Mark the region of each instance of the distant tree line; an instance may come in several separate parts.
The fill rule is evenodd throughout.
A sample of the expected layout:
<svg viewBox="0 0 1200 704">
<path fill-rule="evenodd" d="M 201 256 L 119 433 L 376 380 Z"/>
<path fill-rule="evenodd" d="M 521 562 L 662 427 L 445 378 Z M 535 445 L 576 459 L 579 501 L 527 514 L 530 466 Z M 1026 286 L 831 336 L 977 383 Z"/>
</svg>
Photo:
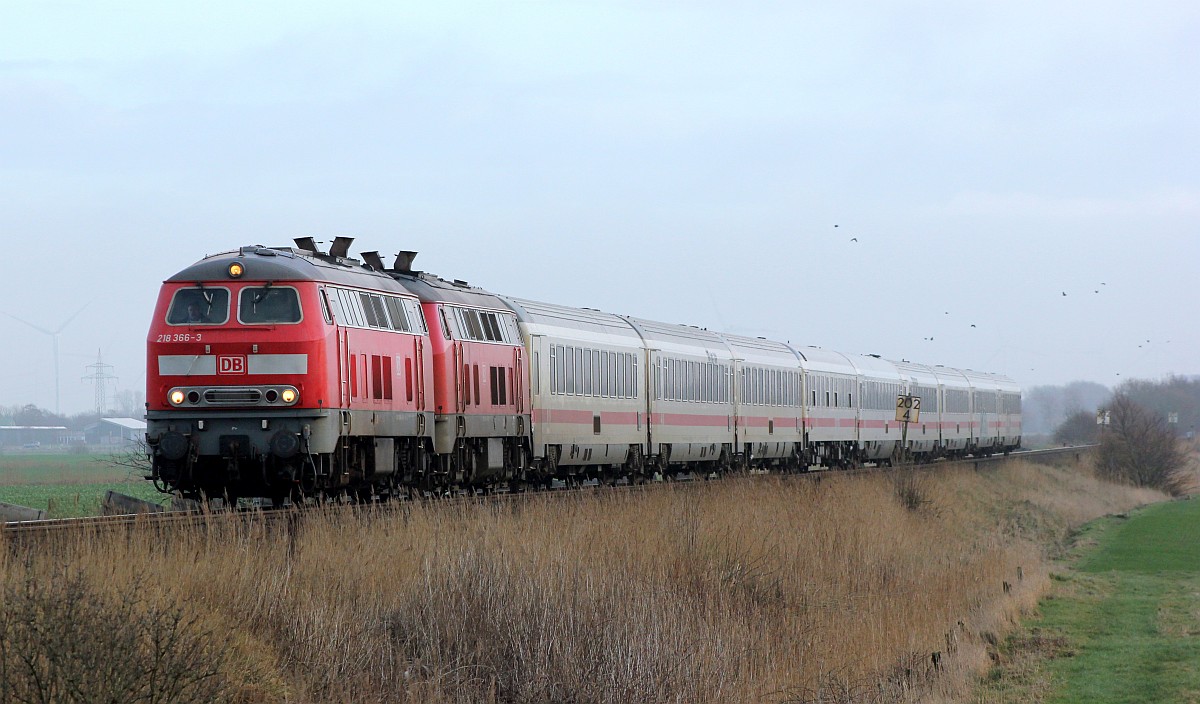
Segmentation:
<svg viewBox="0 0 1200 704">
<path fill-rule="evenodd" d="M 70 430 L 81 430 L 98 422 L 101 417 L 94 412 L 87 412 L 68 416 L 57 414 L 32 404 L 20 406 L 0 407 L 0 425 L 53 427 L 62 426 Z M 139 419 L 143 414 L 138 414 Z"/>
</svg>

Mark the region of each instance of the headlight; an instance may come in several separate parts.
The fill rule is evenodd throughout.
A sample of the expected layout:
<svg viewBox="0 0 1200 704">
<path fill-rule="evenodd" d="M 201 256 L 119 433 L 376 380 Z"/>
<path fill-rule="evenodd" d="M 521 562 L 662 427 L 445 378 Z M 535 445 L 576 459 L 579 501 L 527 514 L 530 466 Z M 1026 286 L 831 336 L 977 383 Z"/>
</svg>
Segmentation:
<svg viewBox="0 0 1200 704">
<path fill-rule="evenodd" d="M 179 389 L 174 389 L 169 392 L 168 398 L 170 403 L 175 406 L 179 406 L 184 402 L 185 396 L 184 392 Z"/>
<path fill-rule="evenodd" d="M 298 393 L 295 389 L 287 388 L 282 391 L 280 396 L 283 402 L 289 404 L 295 403 L 298 397 Z"/>
<path fill-rule="evenodd" d="M 230 278 L 240 278 L 244 272 L 244 268 L 242 264 L 235 262 L 229 265 L 227 271 Z"/>
</svg>

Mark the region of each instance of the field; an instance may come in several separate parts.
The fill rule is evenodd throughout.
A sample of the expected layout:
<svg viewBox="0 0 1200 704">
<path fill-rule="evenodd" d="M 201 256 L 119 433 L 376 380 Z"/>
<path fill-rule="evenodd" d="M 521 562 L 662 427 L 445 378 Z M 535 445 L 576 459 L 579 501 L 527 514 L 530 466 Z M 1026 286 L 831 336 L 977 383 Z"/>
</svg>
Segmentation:
<svg viewBox="0 0 1200 704">
<path fill-rule="evenodd" d="M 0 455 L 0 502 L 47 510 L 49 518 L 58 518 L 97 515 L 101 512 L 100 506 L 106 491 L 111 490 L 159 503 L 164 502 L 164 495 L 154 490 L 152 484 L 144 479 L 140 470 L 114 464 L 114 456 L 109 454 L 57 454 L 29 453 Z"/>
<path fill-rule="evenodd" d="M 1057 574 L 1050 597 L 1040 606 L 1040 615 L 1008 640 L 1002 650 L 1003 663 L 987 687 L 988 701 L 1165 703 L 1200 701 L 1200 601 L 1200 499 L 1156 505 L 1130 514 L 1096 521 L 1079 534 L 1068 568 Z"/>
<path fill-rule="evenodd" d="M 1041 467 L 1013 461 L 1000 470 L 821 477 L 821 481 L 741 480 L 653 487 L 649 492 L 594 491 L 538 497 L 519 505 L 416 503 L 389 510 L 308 514 L 291 530 L 267 531 L 251 514 L 232 526 L 215 521 L 191 530 L 79 538 L 29 554 L 3 549 L 0 668 L 8 668 L 0 698 L 32 698 L 59 681 L 85 687 L 90 699 L 127 700 L 170 685 L 173 700 L 492 702 L 963 702 L 992 664 L 990 652 L 1050 588 L 1050 560 L 1076 527 L 1096 517 L 1164 499 L 1163 495 L 1098 482 L 1086 466 Z"/>
</svg>

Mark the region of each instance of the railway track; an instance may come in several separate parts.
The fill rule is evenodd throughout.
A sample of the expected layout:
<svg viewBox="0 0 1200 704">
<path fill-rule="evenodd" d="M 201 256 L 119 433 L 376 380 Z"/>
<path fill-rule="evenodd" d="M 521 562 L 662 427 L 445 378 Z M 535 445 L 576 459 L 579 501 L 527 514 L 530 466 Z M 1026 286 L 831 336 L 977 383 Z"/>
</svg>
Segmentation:
<svg viewBox="0 0 1200 704">
<path fill-rule="evenodd" d="M 57 536 L 77 537 L 84 534 L 110 532 L 122 529 L 131 530 L 154 529 L 168 530 L 193 526 L 214 527 L 257 524 L 265 528 L 285 523 L 292 530 L 300 521 L 302 515 L 314 507 L 305 506 L 276 509 L 249 508 L 236 510 L 212 509 L 139 513 L 88 517 L 7 522 L 0 524 L 0 539 L 12 546 L 52 539 Z M 936 471 L 951 467 L 972 466 L 977 469 L 998 465 L 1010 459 L 1021 459 L 1036 462 L 1048 462 L 1073 453 L 1078 460 L 1095 445 L 1016 451 L 1010 454 L 889 467 L 868 466 L 851 470 L 824 470 L 788 475 L 765 473 L 734 475 L 749 479 L 785 476 L 800 479 L 817 479 L 828 476 L 845 476 L 890 470 L 909 469 Z M 447 503 L 490 501 L 516 501 L 532 496 L 544 496 L 550 493 L 602 486 L 593 480 L 574 487 L 564 487 L 545 491 L 522 493 L 461 494 L 426 498 Z M 408 500 L 384 504 L 323 504 L 319 506 L 326 512 L 377 510 L 406 505 Z M 700 484 L 706 478 L 693 475 L 682 480 L 635 485 L 623 484 L 606 488 L 613 490 L 647 490 L 663 484 L 681 485 L 693 482 Z"/>
</svg>

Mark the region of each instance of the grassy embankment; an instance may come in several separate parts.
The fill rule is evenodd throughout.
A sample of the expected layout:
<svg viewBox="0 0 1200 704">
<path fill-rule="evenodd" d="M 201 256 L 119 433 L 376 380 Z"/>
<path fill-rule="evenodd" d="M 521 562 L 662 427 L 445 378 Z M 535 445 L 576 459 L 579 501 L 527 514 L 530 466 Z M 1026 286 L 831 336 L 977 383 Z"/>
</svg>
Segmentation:
<svg viewBox="0 0 1200 704">
<path fill-rule="evenodd" d="M 100 505 L 106 492 L 111 490 L 158 503 L 164 502 L 165 496 L 154 489 L 151 483 L 142 478 L 142 472 L 128 467 L 114 466 L 112 454 L 56 454 L 28 453 L 0 455 L 0 502 L 14 504 L 48 511 L 48 518 L 58 518 L 95 515 L 100 514 Z"/>
<path fill-rule="evenodd" d="M 696 486 L 663 486 L 646 493 L 601 491 L 537 497 L 517 506 L 422 503 L 391 511 L 306 516 L 296 533 L 266 532 L 251 520 L 165 534 L 79 538 L 31 556 L 0 549 L 3 598 L 0 668 L 8 667 L 6 696 L 96 670 L 71 663 L 101 662 L 130 669 L 124 676 L 108 671 L 104 682 L 128 683 L 116 701 L 166 682 L 180 683 L 174 698 L 280 701 L 549 702 L 731 702 L 962 701 L 990 664 L 988 651 L 1045 592 L 1050 582 L 1046 546 L 1060 545 L 1072 528 L 1096 517 L 1164 498 L 1158 494 L 1097 482 L 1085 467 L 1048 468 L 1013 462 L 999 471 L 944 470 L 899 484 L 891 476 L 826 476 L 821 482 L 729 480 Z M 48 637 L 62 621 L 107 624 L 84 640 Z M 21 662 L 37 663 L 39 679 L 22 675 Z"/>
<path fill-rule="evenodd" d="M 1099 520 L 1081 532 L 1069 561 L 1071 568 L 1057 574 L 1049 598 L 1041 605 L 1039 616 L 1007 640 L 1000 653 L 1001 662 L 981 696 L 982 701 L 1167 703 L 1200 702 L 1200 502 L 1193 500 L 1153 506 L 1127 515 Z"/>
</svg>

